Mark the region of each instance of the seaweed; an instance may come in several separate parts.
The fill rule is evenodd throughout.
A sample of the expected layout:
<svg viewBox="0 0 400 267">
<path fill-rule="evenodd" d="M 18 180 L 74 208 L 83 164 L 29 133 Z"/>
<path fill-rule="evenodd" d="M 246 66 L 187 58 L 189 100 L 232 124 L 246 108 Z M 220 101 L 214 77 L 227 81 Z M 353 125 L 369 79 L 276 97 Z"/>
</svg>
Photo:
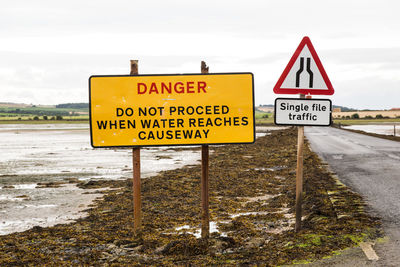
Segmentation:
<svg viewBox="0 0 400 267">
<path fill-rule="evenodd" d="M 269 266 L 312 261 L 331 255 L 339 250 L 356 245 L 363 240 L 382 236 L 379 219 L 365 213 L 365 204 L 360 196 L 347 188 L 327 169 L 325 164 L 306 145 L 304 153 L 304 179 L 303 228 L 297 234 L 294 230 L 295 176 L 297 135 L 294 128 L 275 132 L 257 140 L 254 144 L 242 145 L 211 146 L 210 165 L 210 220 L 216 224 L 218 231 L 212 232 L 208 241 L 196 237 L 194 232 L 199 231 L 201 220 L 200 183 L 201 169 L 199 165 L 163 172 L 156 176 L 142 180 L 142 228 L 135 232 L 133 228 L 133 212 L 132 179 L 114 181 L 95 180 L 77 183 L 80 188 L 96 188 L 104 193 L 104 197 L 96 202 L 88 211 L 88 216 L 69 224 L 62 224 L 46 228 L 36 227 L 24 232 L 0 236 L 0 266 L 31 265 L 51 265 L 56 266 L 89 265 L 109 266 L 132 265 L 180 266 L 185 265 L 201 266 L 206 265 L 262 265 Z"/>
</svg>

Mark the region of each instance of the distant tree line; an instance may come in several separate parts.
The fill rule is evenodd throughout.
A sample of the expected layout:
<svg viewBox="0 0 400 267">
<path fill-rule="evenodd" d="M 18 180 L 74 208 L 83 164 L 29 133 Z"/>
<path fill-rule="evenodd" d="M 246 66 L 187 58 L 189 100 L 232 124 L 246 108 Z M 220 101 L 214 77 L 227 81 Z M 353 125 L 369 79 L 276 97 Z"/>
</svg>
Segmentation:
<svg viewBox="0 0 400 267">
<path fill-rule="evenodd" d="M 81 109 L 87 109 L 89 108 L 89 104 L 87 103 L 67 103 L 63 104 L 60 104 L 56 105 L 56 108 L 64 108 Z"/>
<path fill-rule="evenodd" d="M 30 109 L 22 109 L 18 108 L 14 109 L 1 109 L 0 107 L 0 113 L 22 114 L 26 114 L 42 116 L 44 115 L 51 116 L 66 116 L 70 115 L 68 111 L 59 111 L 52 109 L 54 110 L 36 109 L 38 110 Z"/>
<path fill-rule="evenodd" d="M 350 116 L 349 115 L 341 117 L 342 116 L 338 116 L 338 118 L 345 119 L 390 119 L 390 117 L 388 116 L 384 116 L 380 114 L 378 114 L 374 117 L 370 115 L 368 115 L 362 118 L 360 116 L 358 113 L 355 113 Z M 400 116 L 395 117 L 398 118 L 400 118 Z"/>
<path fill-rule="evenodd" d="M 63 120 L 63 117 L 59 115 L 55 116 L 50 117 L 52 118 L 47 118 L 49 117 L 45 115 L 43 116 L 43 120 L 50 120 L 48 119 L 53 120 Z M 40 120 L 39 116 L 34 116 L 33 120 Z M 21 120 L 21 118 L 18 119 Z"/>
</svg>

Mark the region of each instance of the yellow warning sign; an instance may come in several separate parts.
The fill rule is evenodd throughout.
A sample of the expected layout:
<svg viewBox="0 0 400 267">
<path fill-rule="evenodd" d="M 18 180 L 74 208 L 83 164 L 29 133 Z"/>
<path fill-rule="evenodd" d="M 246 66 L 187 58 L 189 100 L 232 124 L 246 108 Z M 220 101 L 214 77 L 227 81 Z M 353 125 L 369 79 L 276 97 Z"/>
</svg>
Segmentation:
<svg viewBox="0 0 400 267">
<path fill-rule="evenodd" d="M 182 145 L 207 144 L 251 143 L 255 140 L 253 75 L 249 73 L 222 73 L 224 74 L 152 75 L 124 76 L 91 76 L 89 81 L 90 115 L 91 143 L 93 147 L 120 147 L 143 146 Z"/>
</svg>

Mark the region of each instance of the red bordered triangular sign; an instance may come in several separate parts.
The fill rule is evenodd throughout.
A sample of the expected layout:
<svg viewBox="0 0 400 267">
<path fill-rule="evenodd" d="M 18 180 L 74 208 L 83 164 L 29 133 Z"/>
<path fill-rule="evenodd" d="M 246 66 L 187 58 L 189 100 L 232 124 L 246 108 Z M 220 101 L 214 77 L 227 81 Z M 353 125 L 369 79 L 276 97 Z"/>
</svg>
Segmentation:
<svg viewBox="0 0 400 267">
<path fill-rule="evenodd" d="M 304 37 L 293 55 L 278 81 L 273 90 L 277 94 L 299 94 L 322 95 L 330 95 L 334 94 L 334 90 L 330 81 L 314 48 L 309 37 Z"/>
</svg>

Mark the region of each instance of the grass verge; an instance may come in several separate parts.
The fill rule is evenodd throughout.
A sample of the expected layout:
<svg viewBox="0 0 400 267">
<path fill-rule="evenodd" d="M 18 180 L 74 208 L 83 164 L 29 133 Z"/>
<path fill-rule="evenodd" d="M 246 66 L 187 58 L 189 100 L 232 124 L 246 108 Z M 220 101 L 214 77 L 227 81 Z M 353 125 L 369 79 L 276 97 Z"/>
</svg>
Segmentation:
<svg viewBox="0 0 400 267">
<path fill-rule="evenodd" d="M 388 124 L 392 123 L 397 124 L 395 123 L 400 123 L 400 118 L 388 118 L 386 119 L 334 119 L 334 123 L 336 124 L 347 125 L 355 125 L 374 124 Z"/>
</svg>

